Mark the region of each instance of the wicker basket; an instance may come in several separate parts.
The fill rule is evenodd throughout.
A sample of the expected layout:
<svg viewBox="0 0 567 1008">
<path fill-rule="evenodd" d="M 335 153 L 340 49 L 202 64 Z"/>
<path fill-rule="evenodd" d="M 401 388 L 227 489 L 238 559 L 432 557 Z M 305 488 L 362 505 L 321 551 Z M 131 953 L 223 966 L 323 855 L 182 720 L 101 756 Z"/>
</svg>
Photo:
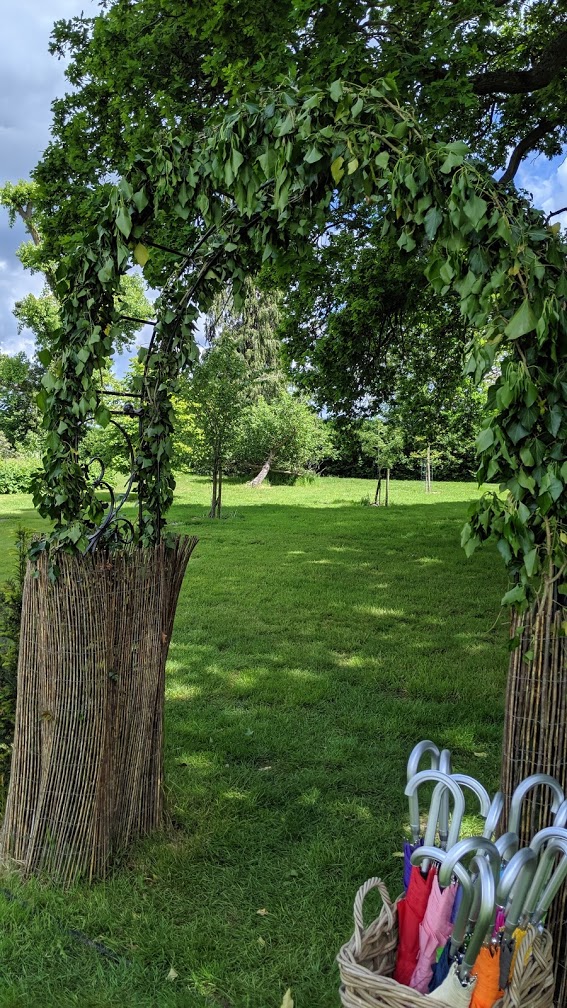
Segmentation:
<svg viewBox="0 0 567 1008">
<path fill-rule="evenodd" d="M 391 977 L 395 966 L 398 935 L 396 904 L 391 901 L 385 884 L 379 878 L 370 878 L 357 892 L 354 904 L 354 933 L 350 940 L 341 948 L 337 957 L 341 978 L 340 997 L 343 1008 L 452 1008 L 443 1002 L 398 983 Z M 531 926 L 518 951 L 517 964 L 508 989 L 495 1008 L 553 1008 L 553 962 L 551 938 L 548 931 L 540 932 Z M 383 901 L 383 909 L 378 917 L 365 929 L 363 919 L 363 905 L 366 894 L 377 888 Z"/>
</svg>

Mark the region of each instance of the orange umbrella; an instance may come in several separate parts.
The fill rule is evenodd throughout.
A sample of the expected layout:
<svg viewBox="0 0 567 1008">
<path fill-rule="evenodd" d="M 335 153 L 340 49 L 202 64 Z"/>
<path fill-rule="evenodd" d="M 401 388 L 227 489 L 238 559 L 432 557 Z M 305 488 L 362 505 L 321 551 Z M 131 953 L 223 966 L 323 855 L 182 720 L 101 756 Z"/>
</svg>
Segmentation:
<svg viewBox="0 0 567 1008">
<path fill-rule="evenodd" d="M 473 972 L 477 979 L 471 1002 L 470 1008 L 493 1008 L 494 1004 L 504 993 L 499 986 L 500 960 L 500 948 L 492 944 L 482 947 L 474 963 Z"/>
</svg>

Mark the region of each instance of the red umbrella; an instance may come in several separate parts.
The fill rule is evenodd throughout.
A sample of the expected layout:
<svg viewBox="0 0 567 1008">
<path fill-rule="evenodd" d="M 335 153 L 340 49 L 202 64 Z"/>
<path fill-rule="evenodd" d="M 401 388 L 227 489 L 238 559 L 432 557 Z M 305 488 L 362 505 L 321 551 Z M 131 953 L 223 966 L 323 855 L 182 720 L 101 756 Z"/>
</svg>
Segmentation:
<svg viewBox="0 0 567 1008">
<path fill-rule="evenodd" d="M 428 991 L 436 958 L 438 947 L 444 947 L 452 931 L 451 916 L 457 888 L 456 882 L 441 891 L 437 877 L 434 877 L 430 896 L 425 915 L 419 928 L 419 954 L 417 963 L 409 985 L 424 994 Z"/>
<path fill-rule="evenodd" d="M 399 937 L 395 970 L 393 976 L 397 982 L 408 986 L 416 966 L 419 950 L 419 928 L 425 914 L 436 872 L 432 867 L 424 877 L 418 867 L 412 867 L 409 885 L 406 895 L 397 904 Z"/>
</svg>

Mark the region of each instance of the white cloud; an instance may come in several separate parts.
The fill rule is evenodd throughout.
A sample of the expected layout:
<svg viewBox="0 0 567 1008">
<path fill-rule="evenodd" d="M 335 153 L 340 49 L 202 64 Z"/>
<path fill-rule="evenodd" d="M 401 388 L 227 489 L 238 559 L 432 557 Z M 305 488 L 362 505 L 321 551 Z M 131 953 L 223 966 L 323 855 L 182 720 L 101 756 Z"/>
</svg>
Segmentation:
<svg viewBox="0 0 567 1008">
<path fill-rule="evenodd" d="M 531 193 L 536 206 L 548 214 L 567 206 L 567 157 L 563 157 L 542 164 L 542 157 L 538 158 L 520 168 L 517 178 L 517 185 Z M 553 223 L 560 222 L 567 229 L 567 210 L 553 218 Z"/>
</svg>

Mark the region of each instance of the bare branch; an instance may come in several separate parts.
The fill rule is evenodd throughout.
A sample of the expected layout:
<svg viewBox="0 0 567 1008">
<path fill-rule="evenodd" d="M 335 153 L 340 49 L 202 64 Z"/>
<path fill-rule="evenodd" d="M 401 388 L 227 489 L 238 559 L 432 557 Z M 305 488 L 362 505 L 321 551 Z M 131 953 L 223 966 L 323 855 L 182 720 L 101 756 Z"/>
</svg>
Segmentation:
<svg viewBox="0 0 567 1008">
<path fill-rule="evenodd" d="M 551 218 L 562 213 L 567 212 L 567 206 L 562 208 L 561 208 L 552 212 L 547 215 L 546 219 L 546 223 L 548 223 Z"/>
<path fill-rule="evenodd" d="M 504 173 L 497 183 L 502 185 L 508 183 L 513 179 L 524 157 L 534 148 L 538 141 L 542 139 L 555 128 L 555 124 L 544 118 L 538 125 L 522 138 L 512 152 L 508 165 Z"/>
</svg>

